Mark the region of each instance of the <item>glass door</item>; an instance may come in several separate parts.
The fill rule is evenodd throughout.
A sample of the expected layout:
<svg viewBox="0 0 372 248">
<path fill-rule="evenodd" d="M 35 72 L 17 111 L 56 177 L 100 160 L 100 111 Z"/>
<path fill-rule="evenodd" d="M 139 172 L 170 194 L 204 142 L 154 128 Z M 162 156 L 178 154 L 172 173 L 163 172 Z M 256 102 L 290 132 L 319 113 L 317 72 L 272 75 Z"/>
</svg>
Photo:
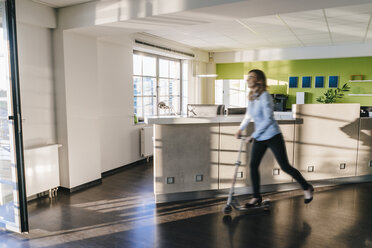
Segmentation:
<svg viewBox="0 0 372 248">
<path fill-rule="evenodd" d="M 27 207 L 23 162 L 23 152 L 21 119 L 19 91 L 16 31 L 15 20 L 15 0 L 0 0 L 0 228 L 17 232 L 28 232 Z"/>
</svg>

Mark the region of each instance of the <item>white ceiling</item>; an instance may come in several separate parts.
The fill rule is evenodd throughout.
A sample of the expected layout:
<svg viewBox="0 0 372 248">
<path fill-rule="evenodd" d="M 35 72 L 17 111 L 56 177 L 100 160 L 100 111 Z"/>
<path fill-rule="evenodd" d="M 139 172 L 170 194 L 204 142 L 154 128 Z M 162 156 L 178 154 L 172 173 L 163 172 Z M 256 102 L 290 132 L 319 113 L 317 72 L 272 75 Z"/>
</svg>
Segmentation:
<svg viewBox="0 0 372 248">
<path fill-rule="evenodd" d="M 141 25 L 148 29 L 144 33 L 160 37 L 204 50 L 217 52 L 248 49 L 275 48 L 318 46 L 328 45 L 351 44 L 372 43 L 372 3 L 366 4 L 306 11 L 249 18 L 235 18 L 231 15 L 218 15 L 212 12 L 190 11 L 153 17 L 126 22 L 117 23 L 116 26 Z M 230 9 L 226 12 L 233 13 L 234 9 Z M 236 8 L 240 8 L 237 3 Z"/>
<path fill-rule="evenodd" d="M 197 9 L 175 13 L 117 22 L 93 27 L 79 31 L 95 35 L 117 35 L 123 33 L 134 33 L 138 32 L 176 42 L 192 47 L 208 51 L 217 52 L 256 49 L 319 46 L 372 43 L 372 0 L 358 1 L 367 3 L 352 6 L 354 0 L 338 0 L 339 4 L 343 4 L 347 6 L 288 13 L 284 13 L 277 10 L 285 1 L 279 2 L 273 1 L 271 5 L 265 4 L 256 8 L 249 8 L 251 0 Z M 92 1 L 93 0 L 34 0 L 56 8 L 69 6 Z M 296 11 L 300 9 L 309 9 L 314 8 L 315 1 L 299 1 L 299 4 L 286 5 L 287 11 Z M 269 13 L 279 13 L 281 14 L 261 16 L 264 12 Z M 248 16 L 256 16 L 258 17 L 245 18 Z"/>
</svg>

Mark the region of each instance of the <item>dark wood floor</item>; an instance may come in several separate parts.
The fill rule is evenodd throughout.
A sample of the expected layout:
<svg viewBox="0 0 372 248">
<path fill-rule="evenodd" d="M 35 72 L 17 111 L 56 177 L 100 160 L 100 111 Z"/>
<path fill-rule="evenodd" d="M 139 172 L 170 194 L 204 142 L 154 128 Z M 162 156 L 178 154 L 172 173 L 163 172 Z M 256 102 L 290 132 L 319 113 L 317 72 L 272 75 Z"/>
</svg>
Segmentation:
<svg viewBox="0 0 372 248">
<path fill-rule="evenodd" d="M 317 190 L 314 201 L 308 205 L 304 205 L 301 191 L 291 193 L 271 195 L 273 201 L 270 213 L 260 213 L 253 215 L 234 215 L 230 218 L 225 218 L 221 211 L 226 201 L 219 199 L 212 199 L 164 205 L 156 207 L 154 203 L 152 180 L 153 171 L 151 162 L 132 167 L 103 179 L 103 184 L 72 194 L 59 194 L 57 198 L 52 200 L 45 198 L 35 200 L 29 203 L 29 221 L 31 229 L 29 235 L 16 235 L 11 233 L 0 231 L 0 248 L 35 247 L 123 247 L 127 248 L 158 247 L 176 248 L 181 247 L 225 248 L 230 247 L 278 248 L 321 247 L 339 248 L 344 247 L 372 247 L 372 183 L 348 185 Z"/>
</svg>

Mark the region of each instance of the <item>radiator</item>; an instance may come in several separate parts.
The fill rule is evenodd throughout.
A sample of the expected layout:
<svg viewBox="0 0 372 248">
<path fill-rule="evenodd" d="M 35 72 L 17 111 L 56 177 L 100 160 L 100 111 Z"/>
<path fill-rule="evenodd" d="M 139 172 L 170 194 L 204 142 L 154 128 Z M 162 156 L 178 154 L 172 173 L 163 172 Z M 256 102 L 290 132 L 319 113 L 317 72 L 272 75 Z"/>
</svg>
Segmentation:
<svg viewBox="0 0 372 248">
<path fill-rule="evenodd" d="M 153 127 L 151 126 L 147 127 L 142 127 L 140 131 L 141 142 L 141 156 L 144 157 L 148 157 L 153 155 Z"/>
<path fill-rule="evenodd" d="M 56 188 L 60 186 L 59 169 L 58 147 L 61 145 L 55 144 L 51 145 L 45 146 L 29 149 L 25 149 L 24 154 L 25 173 L 26 185 L 26 189 L 27 197 L 44 192 L 49 190 L 49 196 L 54 196 L 50 193 L 53 191 L 56 195 Z"/>
</svg>

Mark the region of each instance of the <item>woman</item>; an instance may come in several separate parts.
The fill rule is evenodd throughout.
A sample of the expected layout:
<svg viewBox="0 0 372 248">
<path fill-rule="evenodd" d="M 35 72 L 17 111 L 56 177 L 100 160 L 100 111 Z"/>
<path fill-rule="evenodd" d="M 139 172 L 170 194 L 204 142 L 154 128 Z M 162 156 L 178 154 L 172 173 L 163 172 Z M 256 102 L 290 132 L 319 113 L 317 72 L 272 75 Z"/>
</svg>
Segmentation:
<svg viewBox="0 0 372 248">
<path fill-rule="evenodd" d="M 245 117 L 241 123 L 239 129 L 236 133 L 236 138 L 240 138 L 243 130 L 246 128 L 252 118 L 254 120 L 255 130 L 246 140 L 248 142 L 253 142 L 250 159 L 250 166 L 251 178 L 253 186 L 253 197 L 246 205 L 246 207 L 252 207 L 261 204 L 262 200 L 259 187 L 260 187 L 260 178 L 258 168 L 267 148 L 271 149 L 282 170 L 293 177 L 301 186 L 304 191 L 304 200 L 305 204 L 312 202 L 314 188 L 306 181 L 298 170 L 292 167 L 289 163 L 286 151 L 285 143 L 280 129 L 273 115 L 273 103 L 271 95 L 266 91 L 267 87 L 266 77 L 263 71 L 256 69 L 249 71 L 247 82 L 250 89 L 249 97 L 249 101 Z"/>
</svg>

